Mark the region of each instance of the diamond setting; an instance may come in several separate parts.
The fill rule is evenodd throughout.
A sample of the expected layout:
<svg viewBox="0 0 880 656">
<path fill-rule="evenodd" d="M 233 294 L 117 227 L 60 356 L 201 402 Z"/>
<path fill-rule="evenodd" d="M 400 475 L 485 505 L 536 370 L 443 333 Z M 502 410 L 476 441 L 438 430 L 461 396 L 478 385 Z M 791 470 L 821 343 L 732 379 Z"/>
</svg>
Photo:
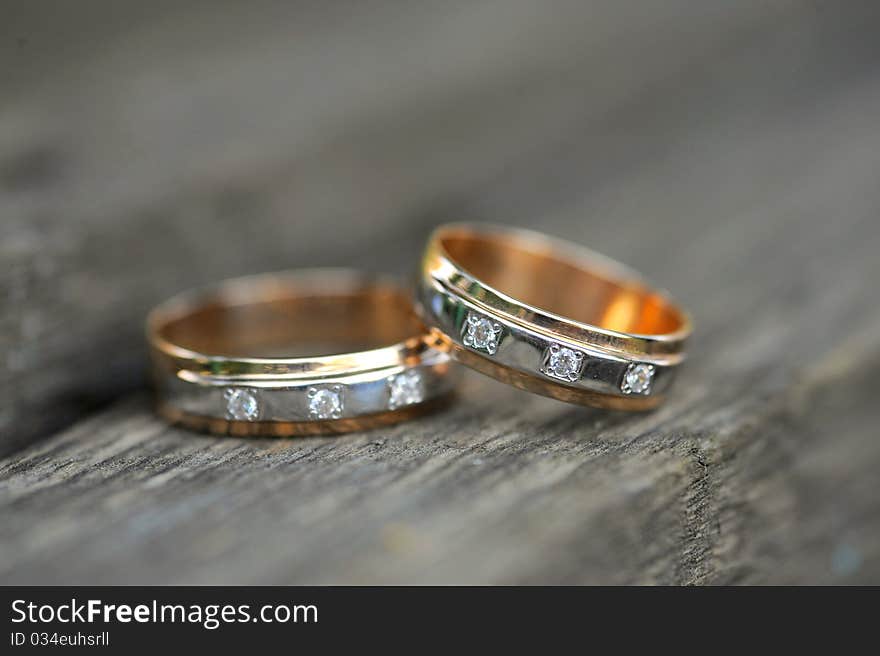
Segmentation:
<svg viewBox="0 0 880 656">
<path fill-rule="evenodd" d="M 497 351 L 501 336 L 502 328 L 500 324 L 474 312 L 469 312 L 462 330 L 462 341 L 464 345 L 478 351 L 483 351 L 493 356 Z"/>
<path fill-rule="evenodd" d="M 307 393 L 309 400 L 309 415 L 311 419 L 317 419 L 321 420 L 341 418 L 343 409 L 343 389 L 341 385 L 334 385 L 323 387 L 309 387 Z"/>
<path fill-rule="evenodd" d="M 585 358 L 585 353 L 557 344 L 552 344 L 545 352 L 541 372 L 548 376 L 570 382 L 576 382 L 581 376 Z"/>
<path fill-rule="evenodd" d="M 420 373 L 415 370 L 410 370 L 405 372 L 389 377 L 388 382 L 389 393 L 388 408 L 394 410 L 403 406 L 421 403 L 425 397 L 425 389 L 424 382 Z"/>
<path fill-rule="evenodd" d="M 641 363 L 630 363 L 625 372 L 620 387 L 621 391 L 625 394 L 639 394 L 646 395 L 650 393 L 656 368 L 652 365 Z"/>
<path fill-rule="evenodd" d="M 227 419 L 241 421 L 254 421 L 259 418 L 260 410 L 260 404 L 255 390 L 228 388 L 224 392 L 224 397 L 226 405 L 226 413 Z"/>
</svg>

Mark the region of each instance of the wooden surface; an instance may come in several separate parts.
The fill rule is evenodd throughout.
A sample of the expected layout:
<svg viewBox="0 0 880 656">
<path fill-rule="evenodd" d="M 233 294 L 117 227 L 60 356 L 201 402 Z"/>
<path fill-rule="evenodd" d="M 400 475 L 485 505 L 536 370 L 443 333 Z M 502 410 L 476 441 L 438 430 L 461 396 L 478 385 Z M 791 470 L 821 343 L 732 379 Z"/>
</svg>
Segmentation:
<svg viewBox="0 0 880 656">
<path fill-rule="evenodd" d="M 8 3 L 0 30 L 0 486 L 0 583 L 880 583 L 880 413 L 877 402 L 880 343 L 880 13 L 874 2 L 575 3 L 461 2 L 444 3 L 132 3 Z M 181 288 L 242 273 L 318 264 L 341 264 L 411 275 L 425 234 L 438 222 L 461 217 L 527 226 L 581 242 L 638 268 L 690 307 L 697 327 L 689 362 L 669 403 L 658 412 L 632 416 L 578 408 L 526 395 L 470 373 L 453 408 L 412 423 L 345 437 L 286 440 L 215 439 L 167 427 L 153 415 L 146 385 L 142 321 L 149 306 Z"/>
</svg>

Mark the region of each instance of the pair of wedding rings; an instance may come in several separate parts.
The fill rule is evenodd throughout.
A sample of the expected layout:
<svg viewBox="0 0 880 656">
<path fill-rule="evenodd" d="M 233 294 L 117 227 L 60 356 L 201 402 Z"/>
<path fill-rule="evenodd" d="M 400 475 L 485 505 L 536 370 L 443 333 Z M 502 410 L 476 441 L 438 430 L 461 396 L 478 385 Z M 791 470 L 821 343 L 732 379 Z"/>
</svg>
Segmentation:
<svg viewBox="0 0 880 656">
<path fill-rule="evenodd" d="M 181 294 L 153 310 L 146 321 L 160 414 L 174 423 L 216 434 L 285 436 L 362 430 L 410 418 L 446 402 L 454 388 L 456 362 L 519 388 L 572 403 L 623 410 L 646 410 L 660 405 L 684 357 L 684 344 L 692 328 L 688 315 L 665 293 L 648 286 L 637 273 L 585 249 L 529 231 L 453 223 L 433 231 L 422 259 L 415 300 L 392 282 L 348 270 L 321 269 L 246 277 L 225 282 L 213 288 Z"/>
</svg>

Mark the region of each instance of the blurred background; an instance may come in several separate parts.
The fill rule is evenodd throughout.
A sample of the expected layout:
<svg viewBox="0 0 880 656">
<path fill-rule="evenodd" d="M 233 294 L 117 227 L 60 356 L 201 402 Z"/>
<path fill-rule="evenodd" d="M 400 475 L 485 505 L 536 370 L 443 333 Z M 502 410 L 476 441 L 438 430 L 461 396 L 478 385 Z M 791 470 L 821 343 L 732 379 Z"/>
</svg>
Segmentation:
<svg viewBox="0 0 880 656">
<path fill-rule="evenodd" d="M 636 502 L 631 519 L 584 520 L 575 531 L 512 514 L 492 536 L 479 532 L 477 514 L 453 529 L 462 553 L 419 552 L 421 529 L 404 528 L 338 576 L 313 574 L 305 547 L 286 581 L 629 582 L 880 581 L 880 456 L 871 370 L 880 364 L 880 5 L 872 1 L 722 0 L 665 2 L 478 0 L 435 2 L 201 2 L 24 2 L 0 0 L 0 449 L 9 513 L 1 571 L 35 583 L 54 553 L 98 539 L 63 530 L 33 533 L 58 496 L 39 497 L 46 444 L 122 402 L 100 434 L 126 435 L 131 414 L 148 417 L 142 321 L 150 306 L 182 288 L 245 273 L 318 265 L 346 265 L 412 277 L 426 233 L 441 221 L 469 219 L 531 227 L 584 244 L 633 266 L 673 292 L 696 316 L 691 370 L 666 414 L 608 425 L 604 414 L 564 415 L 565 426 L 514 425 L 523 445 L 558 431 L 587 445 L 612 429 L 642 440 L 639 447 L 615 447 L 615 465 L 638 473 L 589 485 L 615 509 Z M 190 563 L 163 560 L 150 542 L 140 569 L 104 568 L 107 583 L 176 580 L 223 583 Z M 469 376 L 466 387 L 504 406 L 555 418 L 559 408 Z M 455 423 L 460 439 L 484 437 L 493 417 L 467 403 L 449 418 L 426 420 L 436 435 Z M 375 510 L 378 525 L 408 526 L 444 500 L 444 488 L 410 509 Z M 268 570 L 229 545 L 238 583 L 270 579 Z M 679 458 L 662 479 L 644 479 L 646 458 L 667 448 Z M 506 540 L 522 539 L 522 546 L 486 570 L 484 556 Z M 416 550 L 412 561 L 395 565 L 381 554 L 402 542 Z M 525 556 L 551 547 L 560 569 L 540 569 Z M 669 512 L 670 526 L 661 530 L 642 514 L 657 503 Z M 53 570 L 54 581 L 95 580 L 97 569 L 80 562 L 82 579 Z M 77 484 L 55 469 L 44 472 L 65 494 Z M 603 451 L 564 456 L 572 471 Z M 551 508 L 562 523 L 576 488 Z M 107 462 L 76 453 L 64 456 L 86 468 Z M 651 556 L 634 547 L 658 539 L 667 546 Z M 710 486 L 698 473 L 712 464 L 722 473 Z M 610 537 L 586 539 L 601 525 Z M 631 495 L 647 489 L 655 501 Z M 705 448 L 719 457 L 692 456 Z M 616 563 L 615 550 L 633 557 Z"/>
</svg>

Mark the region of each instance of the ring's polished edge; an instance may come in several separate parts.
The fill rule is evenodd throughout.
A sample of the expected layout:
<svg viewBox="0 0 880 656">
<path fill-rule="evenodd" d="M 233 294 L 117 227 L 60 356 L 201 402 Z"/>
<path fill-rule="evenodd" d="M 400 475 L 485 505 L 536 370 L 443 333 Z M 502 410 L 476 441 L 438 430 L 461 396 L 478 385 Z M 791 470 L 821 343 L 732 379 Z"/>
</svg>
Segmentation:
<svg viewBox="0 0 880 656">
<path fill-rule="evenodd" d="M 599 407 L 632 410 L 649 409 L 661 404 L 684 357 L 684 344 L 691 330 L 691 322 L 666 293 L 649 287 L 639 275 L 597 254 L 530 231 L 477 225 L 453 224 L 436 229 L 428 241 L 417 291 L 417 310 L 457 361 L 516 387 L 564 401 Z M 557 267 L 550 278 L 570 271 L 585 288 L 564 289 L 575 296 L 581 293 L 598 307 L 600 318 L 610 317 L 619 324 L 640 320 L 648 327 L 671 327 L 675 330 L 641 334 L 578 321 L 520 301 L 485 282 L 454 258 L 443 245 L 464 243 L 457 247 L 471 263 L 506 282 L 505 277 L 515 279 L 510 285 L 535 286 L 549 267 Z M 637 313 L 642 311 L 656 313 L 641 320 Z M 564 299 L 569 305 L 580 299 Z M 547 289 L 548 297 L 559 290 Z M 542 292 L 529 289 L 533 296 Z"/>
<path fill-rule="evenodd" d="M 385 280 L 346 270 L 320 270 L 245 277 L 177 296 L 150 312 L 147 323 L 159 413 L 170 422 L 214 434 L 288 436 L 357 431 L 405 420 L 431 410 L 450 396 L 456 378 L 448 355 L 434 347 L 431 336 L 415 316 L 411 303 L 399 288 Z M 283 336 L 286 331 L 311 337 L 360 338 L 394 334 L 399 341 L 383 347 L 327 355 L 300 357 L 245 357 L 239 352 Z M 323 326 L 308 310 L 328 310 Z"/>
</svg>

